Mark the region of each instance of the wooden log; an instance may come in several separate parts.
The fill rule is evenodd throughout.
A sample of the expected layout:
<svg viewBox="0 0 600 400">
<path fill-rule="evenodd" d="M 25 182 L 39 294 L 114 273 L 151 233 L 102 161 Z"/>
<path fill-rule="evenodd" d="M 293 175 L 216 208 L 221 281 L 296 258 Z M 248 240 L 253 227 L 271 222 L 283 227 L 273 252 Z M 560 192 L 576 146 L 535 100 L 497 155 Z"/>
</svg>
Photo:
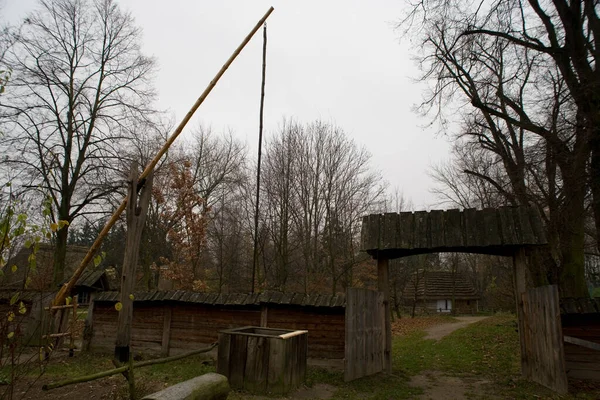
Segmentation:
<svg viewBox="0 0 600 400">
<path fill-rule="evenodd" d="M 209 373 L 174 385 L 155 393 L 146 396 L 141 400 L 172 400 L 176 399 L 197 400 L 223 400 L 227 399 L 230 388 L 226 377 L 215 373 Z"/>
<path fill-rule="evenodd" d="M 42 390 L 49 390 L 53 389 L 78 383 L 86 382 L 122 373 L 128 370 L 130 368 L 129 364 L 124 366 L 98 373 L 70 379 L 48 384 L 42 386 Z M 170 362 L 185 358 L 199 354 L 209 352 L 217 346 L 217 343 L 213 343 L 212 345 L 206 348 L 191 351 L 184 354 L 163 358 L 143 361 L 133 364 L 133 368 L 138 368 L 153 365 L 161 364 Z"/>
</svg>

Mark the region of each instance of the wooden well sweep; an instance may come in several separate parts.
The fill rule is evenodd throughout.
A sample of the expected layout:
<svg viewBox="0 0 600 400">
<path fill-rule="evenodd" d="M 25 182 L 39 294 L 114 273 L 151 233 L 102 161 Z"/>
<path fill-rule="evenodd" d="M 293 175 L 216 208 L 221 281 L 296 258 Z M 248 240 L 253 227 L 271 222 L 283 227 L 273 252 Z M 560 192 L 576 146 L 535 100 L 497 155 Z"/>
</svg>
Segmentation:
<svg viewBox="0 0 600 400">
<path fill-rule="evenodd" d="M 218 349 L 217 372 L 228 377 L 230 386 L 235 389 L 243 389 L 253 393 L 268 393 L 284 394 L 298 387 L 305 381 L 307 358 L 308 330 L 291 330 L 255 327 L 244 327 L 219 332 L 219 344 Z"/>
</svg>

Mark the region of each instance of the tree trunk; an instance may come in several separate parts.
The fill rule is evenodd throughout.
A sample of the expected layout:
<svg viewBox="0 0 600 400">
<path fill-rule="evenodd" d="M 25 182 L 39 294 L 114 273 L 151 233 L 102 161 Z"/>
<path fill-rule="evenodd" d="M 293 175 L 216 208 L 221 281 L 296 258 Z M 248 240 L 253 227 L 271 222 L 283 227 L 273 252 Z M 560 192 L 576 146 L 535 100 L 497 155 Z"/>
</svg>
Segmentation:
<svg viewBox="0 0 600 400">
<path fill-rule="evenodd" d="M 579 176 L 579 179 L 566 176 L 564 178 L 565 203 L 563 206 L 562 215 L 564 228 L 561 231 L 560 247 L 561 259 L 561 264 L 559 274 L 559 285 L 561 297 L 589 297 L 585 280 L 584 267 L 584 256 L 585 234 L 584 228 L 585 222 L 585 208 L 584 204 L 585 192 L 585 182 L 580 182 L 583 180 L 582 175 L 575 175 L 575 177 Z"/>
<path fill-rule="evenodd" d="M 597 252 L 598 250 L 600 253 L 600 131 L 593 132 L 593 137 L 591 141 L 591 151 L 590 177 L 591 182 L 590 183 L 592 194 L 592 209 L 594 216 Z"/>
<path fill-rule="evenodd" d="M 65 280 L 65 264 L 67 248 L 68 230 L 68 225 L 56 231 L 56 241 L 54 254 L 53 271 L 53 276 L 52 283 L 53 289 L 57 289 Z"/>
</svg>

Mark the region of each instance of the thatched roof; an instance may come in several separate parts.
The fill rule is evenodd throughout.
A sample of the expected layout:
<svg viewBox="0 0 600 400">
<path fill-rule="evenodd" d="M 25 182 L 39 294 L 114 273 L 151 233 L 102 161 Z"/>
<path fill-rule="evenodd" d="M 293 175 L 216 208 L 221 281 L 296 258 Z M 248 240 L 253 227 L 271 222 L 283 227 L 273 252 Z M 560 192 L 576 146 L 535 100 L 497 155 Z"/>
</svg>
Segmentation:
<svg viewBox="0 0 600 400">
<path fill-rule="evenodd" d="M 139 292 L 134 293 L 134 302 L 167 302 L 190 303 L 210 305 L 225 305 L 230 306 L 270 304 L 271 305 L 294 305 L 310 307 L 345 307 L 345 295 L 339 294 L 335 295 L 313 294 L 289 293 L 271 292 L 256 294 L 227 294 L 205 293 L 181 290 L 173 291 L 161 291 Z M 94 301 L 115 302 L 119 301 L 119 292 L 104 292 L 95 297 Z"/>
<path fill-rule="evenodd" d="M 414 274 L 411 279 L 407 284 L 404 291 L 403 298 L 411 300 L 415 298 L 415 288 L 418 300 L 442 300 L 446 299 L 467 300 L 474 300 L 480 297 L 468 278 L 464 274 L 441 271 L 427 271 Z"/>
</svg>

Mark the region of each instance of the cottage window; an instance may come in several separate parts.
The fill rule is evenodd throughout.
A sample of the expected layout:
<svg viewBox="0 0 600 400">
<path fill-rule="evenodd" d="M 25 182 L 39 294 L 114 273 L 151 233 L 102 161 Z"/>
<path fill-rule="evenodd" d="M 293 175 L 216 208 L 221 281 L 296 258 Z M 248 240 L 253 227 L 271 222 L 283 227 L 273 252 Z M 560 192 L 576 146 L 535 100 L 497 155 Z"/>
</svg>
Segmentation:
<svg viewBox="0 0 600 400">
<path fill-rule="evenodd" d="M 80 304 L 88 304 L 89 302 L 89 293 L 84 291 L 82 291 L 78 293 L 77 298 L 77 302 Z"/>
</svg>

